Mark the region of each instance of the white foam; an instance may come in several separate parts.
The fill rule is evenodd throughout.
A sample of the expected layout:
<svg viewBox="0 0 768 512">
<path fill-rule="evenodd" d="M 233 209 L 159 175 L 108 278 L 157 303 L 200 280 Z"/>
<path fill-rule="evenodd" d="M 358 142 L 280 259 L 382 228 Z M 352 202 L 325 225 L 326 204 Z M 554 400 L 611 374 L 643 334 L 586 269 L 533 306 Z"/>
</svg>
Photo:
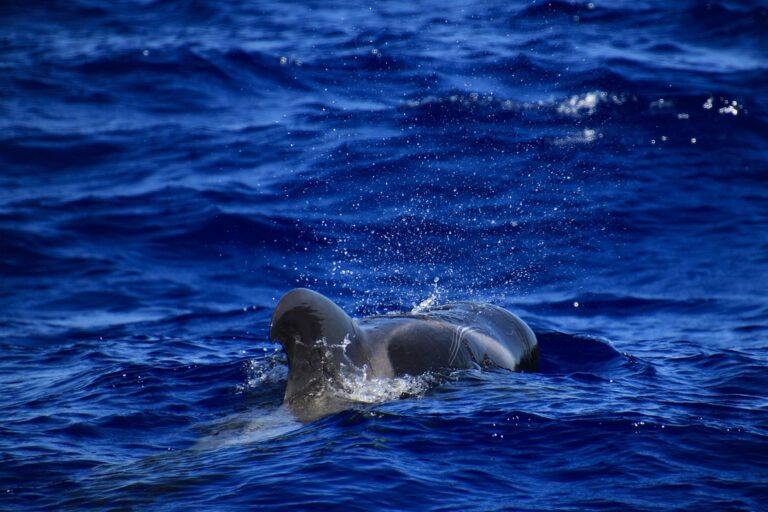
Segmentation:
<svg viewBox="0 0 768 512">
<path fill-rule="evenodd" d="M 580 131 L 561 138 L 555 139 L 554 142 L 556 145 L 573 144 L 581 144 L 590 143 L 603 138 L 603 134 L 593 129 L 586 128 Z"/>
<path fill-rule="evenodd" d="M 344 373 L 340 378 L 329 384 L 328 391 L 336 397 L 346 401 L 368 404 L 375 404 L 397 399 L 406 396 L 423 396 L 430 386 L 434 378 L 428 374 L 416 376 L 406 376 L 391 378 L 383 378 L 369 377 L 367 368 L 365 367 L 352 373 Z"/>
<path fill-rule="evenodd" d="M 599 104 L 607 99 L 608 95 L 606 91 L 593 91 L 580 95 L 574 95 L 559 104 L 557 108 L 558 113 L 575 117 L 579 117 L 591 115 L 595 113 Z"/>
</svg>

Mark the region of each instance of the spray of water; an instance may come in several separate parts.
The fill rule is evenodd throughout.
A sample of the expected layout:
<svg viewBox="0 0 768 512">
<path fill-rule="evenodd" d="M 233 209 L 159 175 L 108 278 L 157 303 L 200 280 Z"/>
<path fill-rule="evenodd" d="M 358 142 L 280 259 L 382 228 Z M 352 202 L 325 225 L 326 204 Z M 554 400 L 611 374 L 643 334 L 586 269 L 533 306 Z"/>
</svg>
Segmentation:
<svg viewBox="0 0 768 512">
<path fill-rule="evenodd" d="M 411 314 L 419 314 L 425 311 L 437 303 L 442 291 L 439 286 L 439 277 L 435 277 L 433 281 L 433 289 L 429 296 L 418 304 L 414 305 L 411 311 Z"/>
</svg>

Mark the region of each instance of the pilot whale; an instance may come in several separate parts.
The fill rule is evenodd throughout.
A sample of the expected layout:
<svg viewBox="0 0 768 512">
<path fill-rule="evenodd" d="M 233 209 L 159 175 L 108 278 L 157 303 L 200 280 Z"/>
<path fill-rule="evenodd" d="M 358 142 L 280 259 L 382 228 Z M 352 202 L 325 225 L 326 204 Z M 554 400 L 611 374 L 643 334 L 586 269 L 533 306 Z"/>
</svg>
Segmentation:
<svg viewBox="0 0 768 512">
<path fill-rule="evenodd" d="M 299 419 L 306 422 L 350 407 L 352 403 L 333 391 L 342 388 L 344 378 L 352 375 L 369 379 L 383 379 L 417 375 L 444 370 L 496 367 L 517 371 L 535 371 L 538 364 L 538 343 L 533 331 L 518 317 L 502 308 L 487 303 L 457 302 L 429 308 L 418 312 L 378 315 L 355 320 L 325 296 L 308 289 L 300 288 L 287 292 L 278 303 L 272 317 L 269 336 L 284 347 L 288 362 L 288 374 L 284 402 Z"/>
</svg>

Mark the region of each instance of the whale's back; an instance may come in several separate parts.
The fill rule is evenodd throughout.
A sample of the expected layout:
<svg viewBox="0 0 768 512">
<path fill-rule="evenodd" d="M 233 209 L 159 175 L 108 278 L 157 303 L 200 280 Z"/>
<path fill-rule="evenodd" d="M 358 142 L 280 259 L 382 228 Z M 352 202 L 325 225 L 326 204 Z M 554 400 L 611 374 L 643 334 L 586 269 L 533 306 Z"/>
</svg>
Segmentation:
<svg viewBox="0 0 768 512">
<path fill-rule="evenodd" d="M 525 322 L 516 315 L 498 306 L 486 303 L 457 302 L 431 308 L 424 313 L 428 316 L 457 326 L 461 345 L 471 352 L 474 359 L 484 366 L 493 365 L 520 371 L 535 371 L 538 367 L 538 344 L 535 334 Z"/>
<path fill-rule="evenodd" d="M 384 350 L 394 375 L 415 374 L 449 368 L 470 368 L 478 366 L 495 366 L 513 370 L 532 371 L 538 368 L 538 344 L 534 333 L 519 317 L 499 307 L 489 304 L 465 302 L 457 302 L 431 308 L 415 314 L 386 315 L 364 319 L 359 324 L 369 345 L 378 349 L 380 354 Z"/>
</svg>

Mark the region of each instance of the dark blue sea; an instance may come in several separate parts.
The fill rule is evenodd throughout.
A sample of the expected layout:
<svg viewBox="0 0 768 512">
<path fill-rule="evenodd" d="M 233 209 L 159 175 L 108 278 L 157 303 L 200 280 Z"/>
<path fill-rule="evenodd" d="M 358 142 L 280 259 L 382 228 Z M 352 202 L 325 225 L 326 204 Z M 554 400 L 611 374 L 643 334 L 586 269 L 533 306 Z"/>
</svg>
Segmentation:
<svg viewBox="0 0 768 512">
<path fill-rule="evenodd" d="M 768 510 L 768 5 L 750 1 L 463 1 L 318 2 L 178 0 L 4 0 L 0 13 L 0 510 L 665 510 Z M 281 406 L 288 367 L 280 346 L 267 337 L 272 310 L 283 293 L 297 286 L 320 291 L 357 317 L 461 300 L 492 302 L 528 321 L 540 340 L 540 371 L 463 370 L 440 380 L 400 379 L 354 389 L 359 406 L 303 425 Z"/>
</svg>

